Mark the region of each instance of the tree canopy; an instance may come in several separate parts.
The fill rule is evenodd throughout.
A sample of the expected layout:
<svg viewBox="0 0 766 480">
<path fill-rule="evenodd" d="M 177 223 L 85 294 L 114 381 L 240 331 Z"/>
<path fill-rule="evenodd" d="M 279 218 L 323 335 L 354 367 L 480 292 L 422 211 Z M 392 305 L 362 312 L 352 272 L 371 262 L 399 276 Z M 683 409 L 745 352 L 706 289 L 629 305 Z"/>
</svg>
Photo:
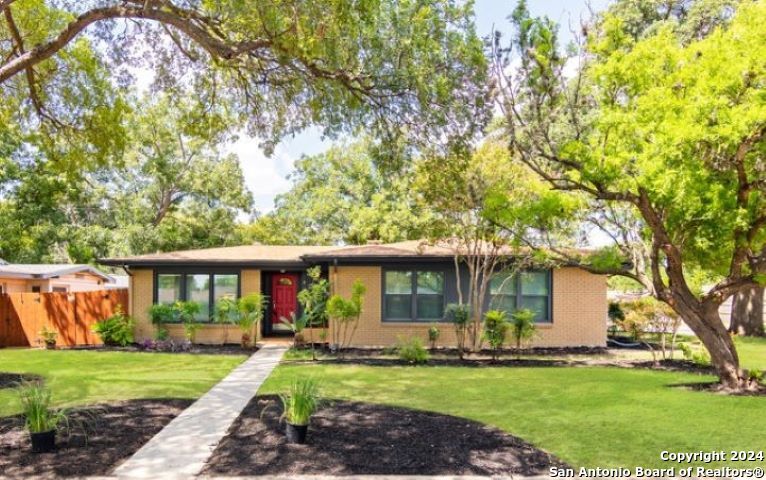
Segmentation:
<svg viewBox="0 0 766 480">
<path fill-rule="evenodd" d="M 766 220 L 764 152 L 766 148 L 766 104 L 764 100 L 766 32 L 760 27 L 766 19 L 765 2 L 743 2 L 730 20 L 724 13 L 706 33 L 689 35 L 686 25 L 670 19 L 638 33 L 631 23 L 610 12 L 600 18 L 575 58 L 560 54 L 551 21 L 530 18 L 522 2 L 513 16 L 517 32 L 509 49 L 496 44 L 496 69 L 512 154 L 545 180 L 554 190 L 584 195 L 594 204 L 617 206 L 640 218 L 640 236 L 649 253 L 649 271 L 654 293 L 673 307 L 708 347 L 724 384 L 735 389 L 741 378 L 736 351 L 717 313 L 718 306 L 733 293 L 764 281 L 756 266 L 763 262 Z M 718 273 L 719 281 L 706 292 L 693 292 L 687 275 L 695 267 Z M 509 54 L 518 55 L 520 67 L 514 72 L 508 71 Z M 574 75 L 564 75 L 566 62 L 580 61 Z M 714 2 L 721 12 L 727 12 L 728 2 Z"/>
<path fill-rule="evenodd" d="M 337 145 L 318 155 L 306 156 L 296 162 L 295 169 L 290 175 L 292 186 L 289 191 L 276 197 L 274 211 L 256 220 L 255 224 L 244 228 L 255 240 L 267 243 L 308 244 L 363 244 L 371 240 L 387 242 L 421 238 L 432 217 L 428 209 L 413 190 L 413 174 L 411 165 L 395 171 L 379 168 L 370 141 L 362 140 L 356 142 Z"/>
</svg>

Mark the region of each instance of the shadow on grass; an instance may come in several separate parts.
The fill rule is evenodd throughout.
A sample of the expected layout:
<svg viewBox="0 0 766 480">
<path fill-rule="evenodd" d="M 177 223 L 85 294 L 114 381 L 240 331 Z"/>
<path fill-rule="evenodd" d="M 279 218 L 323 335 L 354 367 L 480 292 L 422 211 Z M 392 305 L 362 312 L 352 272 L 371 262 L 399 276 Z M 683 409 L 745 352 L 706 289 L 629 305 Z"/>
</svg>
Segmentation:
<svg viewBox="0 0 766 480">
<path fill-rule="evenodd" d="M 44 380 L 42 376 L 34 374 L 5 372 L 0 372 L 0 389 L 8 389 L 17 387 L 24 382 L 36 382 Z"/>
</svg>

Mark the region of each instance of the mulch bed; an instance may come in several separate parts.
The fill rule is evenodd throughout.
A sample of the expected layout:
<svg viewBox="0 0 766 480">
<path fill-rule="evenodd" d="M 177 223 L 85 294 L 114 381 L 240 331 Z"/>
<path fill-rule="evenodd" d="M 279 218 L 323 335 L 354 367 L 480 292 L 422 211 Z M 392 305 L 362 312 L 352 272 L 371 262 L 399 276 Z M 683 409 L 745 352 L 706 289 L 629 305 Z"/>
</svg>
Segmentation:
<svg viewBox="0 0 766 480">
<path fill-rule="evenodd" d="M 134 453 L 169 422 L 191 404 L 190 400 L 170 399 L 154 399 L 150 400 L 134 400 L 110 404 L 105 404 L 69 411 L 70 432 L 59 431 L 57 438 L 57 451 L 50 453 L 32 454 L 28 433 L 23 429 L 23 419 L 19 416 L 0 418 L 0 476 L 45 478 L 102 475 L 107 475 L 120 463 Z"/>
<path fill-rule="evenodd" d="M 746 389 L 739 391 L 732 391 L 725 388 L 720 382 L 702 382 L 700 383 L 682 383 L 669 385 L 670 387 L 687 389 L 688 390 L 715 393 L 726 395 L 739 396 L 751 396 L 766 397 L 766 386 L 758 384 L 752 384 Z"/>
<path fill-rule="evenodd" d="M 287 444 L 284 433 L 284 423 L 280 422 L 281 404 L 276 396 L 260 396 L 253 399 L 216 449 L 203 473 L 208 475 L 319 474 L 344 475 L 359 474 L 444 475 L 533 475 L 547 473 L 550 466 L 567 466 L 551 455 L 518 438 L 477 422 L 441 414 L 357 402 L 335 401 L 325 405 L 312 419 L 306 445 Z"/>
<path fill-rule="evenodd" d="M 15 388 L 20 384 L 24 382 L 31 382 L 42 381 L 43 379 L 41 376 L 33 374 L 24 374 L 8 372 L 0 372 L 0 389 Z"/>
</svg>

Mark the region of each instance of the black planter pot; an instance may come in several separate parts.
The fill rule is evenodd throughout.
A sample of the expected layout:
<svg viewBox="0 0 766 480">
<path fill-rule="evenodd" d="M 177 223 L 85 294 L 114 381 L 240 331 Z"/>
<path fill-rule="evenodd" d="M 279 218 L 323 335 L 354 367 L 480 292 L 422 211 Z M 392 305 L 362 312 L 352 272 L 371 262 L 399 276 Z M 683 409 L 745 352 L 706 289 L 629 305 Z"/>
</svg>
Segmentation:
<svg viewBox="0 0 766 480">
<path fill-rule="evenodd" d="M 35 433 L 30 433 L 33 453 L 41 453 L 50 452 L 55 449 L 55 440 L 56 430 L 50 430 L 50 431 Z"/>
<path fill-rule="evenodd" d="M 286 425 L 286 436 L 289 443 L 305 444 L 306 440 L 308 425 L 295 425 L 288 423 Z"/>
</svg>

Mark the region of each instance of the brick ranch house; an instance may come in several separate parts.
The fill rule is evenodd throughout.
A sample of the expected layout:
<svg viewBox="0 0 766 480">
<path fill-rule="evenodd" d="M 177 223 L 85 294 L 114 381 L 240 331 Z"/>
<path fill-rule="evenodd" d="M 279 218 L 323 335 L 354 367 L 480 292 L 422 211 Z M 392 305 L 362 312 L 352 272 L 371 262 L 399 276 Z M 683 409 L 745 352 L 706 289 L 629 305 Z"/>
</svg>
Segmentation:
<svg viewBox="0 0 766 480">
<path fill-rule="evenodd" d="M 240 296 L 260 291 L 269 298 L 259 336 L 268 337 L 286 333 L 278 318 L 298 311 L 297 293 L 307 283 L 306 270 L 318 264 L 330 282 L 332 291 L 348 298 L 354 281 L 360 279 L 367 288 L 361 316 L 352 346 L 386 346 L 395 343 L 399 337 L 418 336 L 426 340 L 428 327 L 436 322 L 441 330 L 439 345 L 455 346 L 454 330 L 443 319 L 444 307 L 458 298 L 453 252 L 445 248 L 410 241 L 390 244 L 374 244 L 359 246 L 280 246 L 252 245 L 171 252 L 100 260 L 101 264 L 124 268 L 130 275 L 128 312 L 136 319 L 136 341 L 154 337 L 154 329 L 147 313 L 153 303 L 192 299 L 203 305 L 199 320 L 205 324 L 197 334 L 196 341 L 200 343 L 222 343 L 226 327 L 229 340 L 238 338 L 236 326 L 216 325 L 210 321 L 216 299 L 226 296 Z M 607 278 L 575 267 L 562 267 L 554 269 L 526 271 L 506 281 L 502 273 L 493 278 L 486 304 L 511 311 L 518 306 L 536 311 L 539 336 L 532 344 L 547 347 L 604 346 L 606 342 L 607 294 Z M 172 338 L 183 338 L 183 330 L 179 324 L 169 327 Z M 461 274 L 463 292 L 467 295 L 467 274 Z"/>
</svg>

